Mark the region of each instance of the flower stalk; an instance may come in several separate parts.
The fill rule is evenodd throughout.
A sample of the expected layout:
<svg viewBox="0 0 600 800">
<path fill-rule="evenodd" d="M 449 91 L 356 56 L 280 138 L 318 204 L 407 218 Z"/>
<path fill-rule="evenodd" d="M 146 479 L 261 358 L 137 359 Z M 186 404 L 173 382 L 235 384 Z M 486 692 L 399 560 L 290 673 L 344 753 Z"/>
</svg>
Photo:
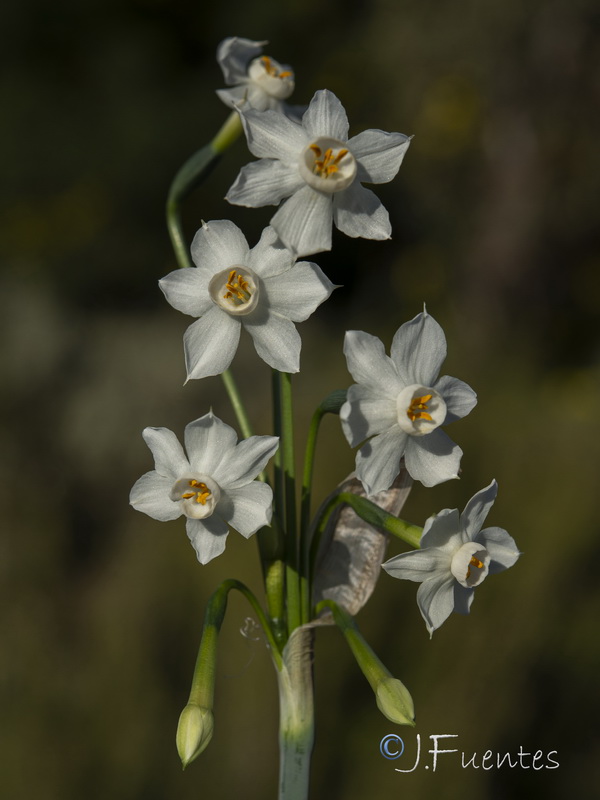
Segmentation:
<svg viewBox="0 0 600 800">
<path fill-rule="evenodd" d="M 242 132 L 242 128 L 238 112 L 233 111 L 211 142 L 198 150 L 185 162 L 176 174 L 169 189 L 166 206 L 166 214 L 167 226 L 173 249 L 180 267 L 192 267 L 189 249 L 183 231 L 181 216 L 181 203 L 190 193 L 206 179 L 215 167 L 221 156 L 237 139 Z"/>
<path fill-rule="evenodd" d="M 211 741 L 214 725 L 213 710 L 218 638 L 226 611 L 229 592 L 234 589 L 243 594 L 250 604 L 262 627 L 275 664 L 278 670 L 283 669 L 283 659 L 271 624 L 253 593 L 241 581 L 230 579 L 223 582 L 213 594 L 207 603 L 201 640 L 195 665 L 189 699 L 180 717 L 176 738 L 177 748 L 184 768 L 202 753 Z"/>
<path fill-rule="evenodd" d="M 402 682 L 394 678 L 362 636 L 353 617 L 332 600 L 323 600 L 317 607 L 317 613 L 321 613 L 326 609 L 332 613 L 335 622 L 343 635 L 353 654 L 359 667 L 373 690 L 379 710 L 391 721 L 397 724 L 414 726 L 414 706 L 410 694 Z"/>
<path fill-rule="evenodd" d="M 295 456 L 294 441 L 292 387 L 292 376 L 288 373 L 278 373 L 280 410 L 279 418 L 283 476 L 283 489 L 285 505 L 286 559 L 286 592 L 288 633 L 291 634 L 301 623 L 300 593 L 296 508 Z"/>
<path fill-rule="evenodd" d="M 329 394 L 316 409 L 310 423 L 305 450 L 304 465 L 302 478 L 299 551 L 300 555 L 300 586 L 302 622 L 307 623 L 310 619 L 310 539 L 309 534 L 312 491 L 312 483 L 318 433 L 322 419 L 328 413 L 338 414 L 347 396 L 346 390 L 337 390 Z"/>
</svg>

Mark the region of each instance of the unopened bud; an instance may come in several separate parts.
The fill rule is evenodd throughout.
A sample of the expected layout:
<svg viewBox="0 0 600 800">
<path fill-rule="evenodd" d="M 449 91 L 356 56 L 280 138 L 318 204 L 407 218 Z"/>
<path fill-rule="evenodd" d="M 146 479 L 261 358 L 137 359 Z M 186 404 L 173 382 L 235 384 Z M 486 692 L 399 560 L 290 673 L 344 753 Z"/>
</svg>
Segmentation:
<svg viewBox="0 0 600 800">
<path fill-rule="evenodd" d="M 176 737 L 177 750 L 184 768 L 202 753 L 209 743 L 212 737 L 214 726 L 214 718 L 211 710 L 194 704 L 187 704 L 180 715 Z"/>
<path fill-rule="evenodd" d="M 400 680 L 389 677 L 384 679 L 377 685 L 376 692 L 376 697 L 377 705 L 379 709 L 387 719 L 397 724 L 414 726 L 414 706 L 412 698 L 408 690 Z"/>
</svg>

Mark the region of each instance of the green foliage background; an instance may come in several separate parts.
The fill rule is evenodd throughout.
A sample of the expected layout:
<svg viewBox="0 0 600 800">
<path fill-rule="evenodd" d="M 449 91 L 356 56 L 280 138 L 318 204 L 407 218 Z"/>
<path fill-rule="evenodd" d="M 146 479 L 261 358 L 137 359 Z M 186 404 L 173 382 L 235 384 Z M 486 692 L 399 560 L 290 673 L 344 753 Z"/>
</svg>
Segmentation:
<svg viewBox="0 0 600 800">
<path fill-rule="evenodd" d="M 414 601 L 415 586 L 383 578 L 358 623 L 384 661 L 412 690 L 424 749 L 430 734 L 458 733 L 455 746 L 468 753 L 558 750 L 559 770 L 462 769 L 454 756 L 441 756 L 439 769 L 400 775 L 379 753 L 379 740 L 395 728 L 378 713 L 371 693 L 335 629 L 318 632 L 316 667 L 318 728 L 312 784 L 314 800 L 357 800 L 366 796 L 426 798 L 585 797 L 599 784 L 599 529 L 597 518 L 599 415 L 598 315 L 600 306 L 598 95 L 600 84 L 599 9 L 594 0 L 507 0 L 292 2 L 276 6 L 266 0 L 205 5 L 187 0 L 8 1 L 0 9 L 2 190 L 0 299 L 3 449 L 0 454 L 1 539 L 0 784 L 6 800 L 44 800 L 275 797 L 277 769 L 277 701 L 273 669 L 240 599 L 232 599 L 221 642 L 214 742 L 183 775 L 173 745 L 177 717 L 186 700 L 206 599 L 223 577 L 238 577 L 258 587 L 254 546 L 232 533 L 226 555 L 204 568 L 198 565 L 180 523 L 157 524 L 127 507 L 129 487 L 152 463 L 139 433 L 148 424 L 177 430 L 210 408 L 234 423 L 218 378 L 184 384 L 181 335 L 189 321 L 165 304 L 156 281 L 175 266 L 162 219 L 170 178 L 185 158 L 211 137 L 228 114 L 212 91 L 223 84 L 213 51 L 227 34 L 270 40 L 269 53 L 297 69 L 297 103 L 327 86 L 346 104 L 353 133 L 373 126 L 416 135 L 396 182 L 379 190 L 395 228 L 392 244 L 334 238 L 334 251 L 314 258 L 342 289 L 303 327 L 303 370 L 296 382 L 299 433 L 303 436 L 312 407 L 327 393 L 350 383 L 340 352 L 345 328 L 367 329 L 389 342 L 398 325 L 426 307 L 445 328 L 450 352 L 445 371 L 469 382 L 479 393 L 479 407 L 451 432 L 465 451 L 461 481 L 427 490 L 415 486 L 404 515 L 418 524 L 443 507 L 458 507 L 495 476 L 501 488 L 490 522 L 509 529 L 525 554 L 515 568 L 479 589 L 470 618 L 453 617 L 429 640 Z M 222 198 L 249 154 L 241 141 L 187 205 L 184 220 L 191 236 L 203 219 L 231 218 L 255 241 L 273 211 L 230 208 Z M 234 363 L 258 432 L 269 427 L 268 371 L 245 341 Z M 327 420 L 317 468 L 320 497 L 352 469 L 353 458 L 334 420 Z M 412 755 L 416 734 L 399 729 Z"/>
</svg>

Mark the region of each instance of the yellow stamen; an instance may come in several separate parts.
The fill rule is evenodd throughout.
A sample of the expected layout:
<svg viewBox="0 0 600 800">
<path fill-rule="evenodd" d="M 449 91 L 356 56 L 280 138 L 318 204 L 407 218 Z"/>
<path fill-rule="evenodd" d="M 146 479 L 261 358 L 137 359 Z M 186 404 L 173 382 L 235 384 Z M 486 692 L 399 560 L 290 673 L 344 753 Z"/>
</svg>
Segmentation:
<svg viewBox="0 0 600 800">
<path fill-rule="evenodd" d="M 432 397 L 432 394 L 428 394 L 423 396 L 413 398 L 409 407 L 407 410 L 407 415 L 412 422 L 419 419 L 423 419 L 429 421 L 433 421 L 433 419 L 429 413 L 427 413 L 427 404 Z"/>
<path fill-rule="evenodd" d="M 204 505 L 211 495 L 211 493 L 206 484 L 195 479 L 190 479 L 188 482 L 190 487 L 197 488 L 199 490 L 195 492 L 187 492 L 182 495 L 182 499 L 187 500 L 195 497 L 195 502 Z"/>
<path fill-rule="evenodd" d="M 471 571 L 470 567 L 471 565 L 479 569 L 483 568 L 484 565 L 483 562 L 478 559 L 474 556 L 472 556 L 470 560 L 469 565 L 466 576 L 466 580 L 467 579 L 471 576 Z"/>
<path fill-rule="evenodd" d="M 315 162 L 313 168 L 313 173 L 322 177 L 326 178 L 337 172 L 339 163 L 349 152 L 347 149 L 340 149 L 335 156 L 332 148 L 328 148 L 325 152 L 322 159 L 321 157 L 322 151 L 316 144 L 312 144 L 308 147 L 316 154 Z"/>
<path fill-rule="evenodd" d="M 271 60 L 268 56 L 264 56 L 260 59 L 266 71 L 269 75 L 276 76 L 277 72 L 275 68 L 272 64 Z"/>
<path fill-rule="evenodd" d="M 228 281 L 226 285 L 227 292 L 223 296 L 224 299 L 230 300 L 236 305 L 240 305 L 249 301 L 251 294 L 249 284 L 239 272 L 236 276 L 236 270 L 232 269 L 229 274 Z"/>
<path fill-rule="evenodd" d="M 277 68 L 273 64 L 271 60 L 268 56 L 262 56 L 261 61 L 264 67 L 266 72 L 272 77 L 277 77 L 282 79 L 288 77 L 292 76 L 292 72 L 288 70 L 279 72 Z"/>
</svg>

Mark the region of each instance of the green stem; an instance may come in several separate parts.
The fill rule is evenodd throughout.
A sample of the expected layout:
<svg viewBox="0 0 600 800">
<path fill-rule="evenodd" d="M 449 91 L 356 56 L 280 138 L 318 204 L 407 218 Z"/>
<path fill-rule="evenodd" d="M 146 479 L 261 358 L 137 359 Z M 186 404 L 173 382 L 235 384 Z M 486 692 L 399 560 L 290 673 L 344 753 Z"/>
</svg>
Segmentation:
<svg viewBox="0 0 600 800">
<path fill-rule="evenodd" d="M 253 430 L 247 412 L 231 371 L 227 368 L 221 375 L 222 380 L 225 387 L 243 437 L 248 438 L 253 435 Z M 262 472 L 258 479 L 265 481 L 266 478 Z"/>
<path fill-rule="evenodd" d="M 176 174 L 171 184 L 167 198 L 166 211 L 167 225 L 172 245 L 179 267 L 184 268 L 193 266 L 183 229 L 181 217 L 181 203 L 193 190 L 204 181 L 215 167 L 224 151 L 234 143 L 242 131 L 242 124 L 238 113 L 233 111 L 212 141 L 193 154 L 183 165 Z"/>
<path fill-rule="evenodd" d="M 272 383 L 273 427 L 275 434 L 280 437 L 280 446 L 274 457 L 274 503 L 275 517 L 276 515 L 283 525 L 285 521 L 285 487 L 283 467 L 283 443 L 282 420 L 282 408 L 280 376 L 278 371 L 272 369 Z"/>
<path fill-rule="evenodd" d="M 270 613 L 273 618 L 279 640 L 283 642 L 287 641 L 287 628 L 285 620 L 285 533 L 282 527 L 285 520 L 285 505 L 284 482 L 282 463 L 282 452 L 281 407 L 278 376 L 277 372 L 273 369 L 272 374 L 273 417 L 273 428 L 275 435 L 280 436 L 280 446 L 273 459 L 274 467 L 274 510 L 272 526 L 276 531 L 276 538 L 272 543 L 272 560 L 268 571 L 265 575 L 265 585 L 269 602 Z"/>
<path fill-rule="evenodd" d="M 384 678 L 391 677 L 391 673 L 383 665 L 372 649 L 363 638 L 353 617 L 336 603 L 328 598 L 318 604 L 316 608 L 317 615 L 327 608 L 332 612 L 335 623 L 344 637 L 361 670 L 374 690 L 376 691 L 378 683 Z"/>
<path fill-rule="evenodd" d="M 213 705 L 216 659 L 217 640 L 227 607 L 228 594 L 233 589 L 242 593 L 250 603 L 263 629 L 276 664 L 281 668 L 282 658 L 269 621 L 253 593 L 242 583 L 234 579 L 230 579 L 223 582 L 210 598 L 206 608 L 204 626 L 193 677 L 189 700 L 188 703 L 211 709 Z"/>
<path fill-rule="evenodd" d="M 302 622 L 307 623 L 310 618 L 310 584 L 309 531 L 311 504 L 312 482 L 317 438 L 321 420 L 326 412 L 320 407 L 315 410 L 311 420 L 306 445 L 302 484 L 301 508 L 300 545 L 300 587 Z"/>
<path fill-rule="evenodd" d="M 278 515 L 273 518 L 272 525 L 261 528 L 257 535 L 257 539 L 264 581 L 269 614 L 273 621 L 275 635 L 281 645 L 286 641 L 284 595 L 284 566 L 283 561 L 284 541 Z M 244 405 L 231 372 L 227 370 L 221 375 L 243 436 L 247 438 L 254 434 Z M 257 478 L 264 482 L 268 482 L 266 473 L 262 472 Z"/>
<path fill-rule="evenodd" d="M 344 609 L 331 600 L 327 599 L 318 604 L 315 613 L 319 614 L 326 608 L 330 610 L 338 627 L 343 635 L 358 665 L 374 692 L 379 710 L 390 720 L 398 724 L 414 726 L 414 706 L 412 698 L 408 690 L 399 679 L 394 678 L 361 634 L 353 617 Z"/>
<path fill-rule="evenodd" d="M 296 496 L 293 417 L 292 386 L 292 376 L 288 373 L 278 373 L 279 379 L 279 385 L 282 462 L 284 478 L 285 511 L 286 555 L 286 587 L 288 634 L 301 624 L 299 569 L 296 512 Z"/>
<path fill-rule="evenodd" d="M 321 421 L 324 415 L 328 413 L 339 415 L 341 409 L 347 398 L 347 390 L 334 390 L 324 399 L 314 413 L 310 425 L 306 445 L 302 483 L 300 539 L 299 549 L 300 557 L 300 587 L 302 622 L 307 623 L 310 619 L 311 592 L 310 573 L 310 539 L 309 535 L 311 506 L 312 483 L 317 439 Z"/>
</svg>

